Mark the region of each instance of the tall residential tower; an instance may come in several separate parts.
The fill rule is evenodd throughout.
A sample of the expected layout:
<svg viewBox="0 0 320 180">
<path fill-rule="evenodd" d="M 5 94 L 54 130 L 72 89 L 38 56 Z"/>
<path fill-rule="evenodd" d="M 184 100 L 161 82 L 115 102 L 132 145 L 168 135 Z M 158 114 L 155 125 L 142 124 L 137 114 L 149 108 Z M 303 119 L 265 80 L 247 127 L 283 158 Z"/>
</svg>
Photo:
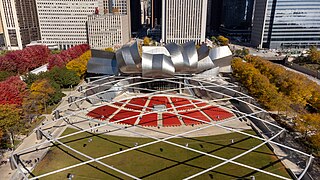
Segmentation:
<svg viewBox="0 0 320 180">
<path fill-rule="evenodd" d="M 166 43 L 174 42 L 180 44 L 184 43 L 191 40 L 195 41 L 196 43 L 200 43 L 205 41 L 206 24 L 207 12 L 207 4 L 208 0 L 162 0 L 162 41 Z"/>
</svg>

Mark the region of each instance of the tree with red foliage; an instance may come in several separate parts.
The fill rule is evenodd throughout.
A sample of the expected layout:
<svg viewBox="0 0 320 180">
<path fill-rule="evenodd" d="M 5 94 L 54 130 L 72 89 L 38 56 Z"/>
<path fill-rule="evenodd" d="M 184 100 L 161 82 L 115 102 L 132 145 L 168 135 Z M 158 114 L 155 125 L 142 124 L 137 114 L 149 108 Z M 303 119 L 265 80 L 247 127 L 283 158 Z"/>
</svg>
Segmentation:
<svg viewBox="0 0 320 180">
<path fill-rule="evenodd" d="M 4 81 L 0 82 L 0 95 L 1 93 L 0 100 L 0 104 L 14 104 L 20 106 L 22 105 L 22 102 L 24 97 L 27 93 L 26 89 L 26 85 L 20 78 L 16 76 L 13 76 Z"/>
<path fill-rule="evenodd" d="M 47 63 L 50 52 L 48 48 L 45 46 L 32 46 L 26 48 L 22 50 L 13 51 L 8 53 L 4 56 L 0 58 L 0 71 L 10 71 L 16 73 L 22 74 L 27 72 L 38 67 Z"/>
<path fill-rule="evenodd" d="M 13 72 L 17 69 L 16 66 L 16 64 L 13 60 L 12 62 L 8 56 L 3 56 L 1 57 L 0 58 L 0 70 L 3 71 L 8 71 Z"/>
<path fill-rule="evenodd" d="M 59 67 L 67 66 L 65 65 L 72 60 L 77 58 L 90 49 L 90 46 L 87 44 L 81 44 L 68 49 L 69 50 L 62 51 L 60 54 L 52 55 L 49 57 L 49 63 L 48 68 L 49 70 L 56 66 Z"/>
<path fill-rule="evenodd" d="M 56 66 L 58 67 L 62 67 L 66 65 L 64 64 L 66 64 L 62 58 L 63 57 L 59 55 L 61 54 L 53 54 L 55 55 L 51 55 L 49 58 L 49 60 L 48 69 L 52 70 L 51 69 Z"/>
</svg>

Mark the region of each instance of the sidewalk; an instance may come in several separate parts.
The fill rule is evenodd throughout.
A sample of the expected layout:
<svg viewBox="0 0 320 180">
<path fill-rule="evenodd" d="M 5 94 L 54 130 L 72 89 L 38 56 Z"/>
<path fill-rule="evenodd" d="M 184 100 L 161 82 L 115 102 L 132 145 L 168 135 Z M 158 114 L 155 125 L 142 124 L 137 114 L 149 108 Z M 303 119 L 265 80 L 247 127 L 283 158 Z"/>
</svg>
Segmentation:
<svg viewBox="0 0 320 180">
<path fill-rule="evenodd" d="M 23 163 L 25 164 L 27 169 L 31 171 L 32 171 L 37 164 L 45 155 L 49 149 L 49 148 L 50 147 L 46 148 L 45 147 L 52 144 L 50 143 L 49 142 L 39 147 L 27 151 L 32 153 L 26 153 L 25 155 L 21 154 L 20 159 L 22 161 L 31 161 L 31 163 Z M 15 180 L 22 179 L 23 177 L 19 172 L 18 170 L 11 170 L 9 161 L 7 164 L 0 166 L 0 168 L 1 180 Z M 44 138 L 43 139 L 38 141 L 36 138 L 36 135 L 35 130 L 34 132 L 29 135 L 29 136 L 25 138 L 18 148 L 14 151 L 15 153 L 37 144 L 41 143 L 48 141 Z M 56 128 L 52 130 L 52 136 L 55 137 L 59 137 L 61 134 L 65 129 L 66 128 Z M 57 122 L 47 126 L 41 128 L 49 128 L 55 126 L 60 126 L 64 124 L 64 121 L 57 121 Z M 47 115 L 42 115 L 46 117 L 43 121 L 45 123 L 53 122 L 51 113 Z M 61 104 L 58 106 L 61 107 L 67 104 L 67 97 L 69 96 L 66 96 L 61 100 Z M 11 152 L 5 155 L 10 158 L 11 154 Z M 43 149 L 40 148 L 45 148 Z M 41 149 L 39 150 L 36 149 Z"/>
</svg>

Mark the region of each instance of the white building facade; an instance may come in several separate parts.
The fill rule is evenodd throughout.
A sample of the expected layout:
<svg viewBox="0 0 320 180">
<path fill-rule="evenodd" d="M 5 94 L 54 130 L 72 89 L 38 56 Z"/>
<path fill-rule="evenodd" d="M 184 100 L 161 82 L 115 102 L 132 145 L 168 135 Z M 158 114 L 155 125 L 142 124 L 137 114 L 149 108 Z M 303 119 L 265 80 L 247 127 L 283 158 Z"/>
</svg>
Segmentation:
<svg viewBox="0 0 320 180">
<path fill-rule="evenodd" d="M 129 31 L 130 33 L 130 28 L 128 25 L 129 20 L 129 16 L 128 15 L 118 14 L 107 14 L 103 15 L 90 15 L 88 19 L 88 32 L 89 44 L 91 48 L 98 49 L 103 49 L 109 47 L 120 47 L 130 41 L 130 36 Z"/>
<path fill-rule="evenodd" d="M 39 21 L 41 37 L 42 43 L 49 44 L 58 44 L 60 49 L 67 49 L 71 47 L 79 44 L 88 43 L 87 34 L 87 29 L 86 24 L 88 20 L 88 15 L 94 14 L 97 7 L 100 11 L 103 10 L 103 0 L 85 0 L 87 1 L 79 0 L 36 0 L 38 12 Z"/>
<path fill-rule="evenodd" d="M 196 42 L 198 44 L 205 41 L 206 24 L 207 10 L 207 6 L 208 0 L 162 0 L 162 42 L 167 43 L 174 42 L 178 44 L 182 44 L 191 40 Z"/>
</svg>

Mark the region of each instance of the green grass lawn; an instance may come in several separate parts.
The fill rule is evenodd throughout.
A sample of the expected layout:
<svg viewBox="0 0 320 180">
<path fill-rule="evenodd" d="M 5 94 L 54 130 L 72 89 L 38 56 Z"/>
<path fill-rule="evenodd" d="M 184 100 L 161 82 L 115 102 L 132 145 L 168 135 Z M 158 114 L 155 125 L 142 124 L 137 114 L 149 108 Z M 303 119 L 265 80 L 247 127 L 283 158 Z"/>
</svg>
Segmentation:
<svg viewBox="0 0 320 180">
<path fill-rule="evenodd" d="M 181 179 L 197 173 L 218 164 L 223 161 L 193 152 L 165 143 L 157 143 L 136 150 L 127 152 L 104 159 L 101 161 L 107 164 L 143 179 L 161 179 L 165 180 L 172 179 Z M 191 148 L 226 158 L 231 158 L 261 143 L 261 141 L 236 133 L 232 133 L 222 135 L 194 138 L 180 138 L 169 140 L 185 146 L 187 144 Z M 140 145 L 154 140 L 143 138 L 120 137 L 105 135 L 96 136 L 89 133 L 82 133 L 62 140 L 73 148 L 93 157 L 98 157 L 123 150 L 134 146 L 136 142 Z M 88 159 L 71 151 L 61 146 L 51 148 L 49 152 L 32 173 L 38 175 L 65 167 L 88 160 Z M 52 175 L 46 177 L 41 179 L 66 179 L 68 173 L 74 174 L 76 179 L 130 179 L 130 178 L 101 165 L 97 163 L 90 163 Z M 291 178 L 281 163 L 265 145 L 258 149 L 236 160 L 238 162 L 242 163 L 287 177 Z M 198 177 L 196 179 L 249 179 L 253 175 L 258 179 L 278 179 L 274 177 L 229 163 L 220 167 Z M 63 134 L 68 134 L 76 131 L 72 129 L 67 129 Z M 88 138 L 92 138 L 92 142 L 88 142 Z M 234 143 L 230 144 L 231 139 L 234 139 Z M 254 134 L 253 130 L 248 132 Z"/>
</svg>

